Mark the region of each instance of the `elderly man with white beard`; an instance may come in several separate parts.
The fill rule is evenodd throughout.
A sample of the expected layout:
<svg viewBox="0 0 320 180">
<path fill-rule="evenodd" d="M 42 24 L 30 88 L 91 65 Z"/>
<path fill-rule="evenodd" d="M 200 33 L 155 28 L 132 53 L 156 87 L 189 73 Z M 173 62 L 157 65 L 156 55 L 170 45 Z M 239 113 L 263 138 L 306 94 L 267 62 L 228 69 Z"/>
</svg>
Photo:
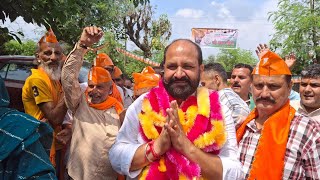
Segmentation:
<svg viewBox="0 0 320 180">
<path fill-rule="evenodd" d="M 36 53 L 36 58 L 38 65 L 38 69 L 31 69 L 32 73 L 26 80 L 22 90 L 22 97 L 24 108 L 26 113 L 41 121 L 49 123 L 54 130 L 53 137 L 53 141 L 50 152 L 50 161 L 55 166 L 58 176 L 63 174 L 61 170 L 63 165 L 63 152 L 62 154 L 63 144 L 57 141 L 56 134 L 63 130 L 62 123 L 67 110 L 64 100 L 64 95 L 60 81 L 63 55 L 61 46 L 59 44 L 51 28 L 39 41 Z M 67 129 L 72 127 L 68 127 Z"/>
</svg>

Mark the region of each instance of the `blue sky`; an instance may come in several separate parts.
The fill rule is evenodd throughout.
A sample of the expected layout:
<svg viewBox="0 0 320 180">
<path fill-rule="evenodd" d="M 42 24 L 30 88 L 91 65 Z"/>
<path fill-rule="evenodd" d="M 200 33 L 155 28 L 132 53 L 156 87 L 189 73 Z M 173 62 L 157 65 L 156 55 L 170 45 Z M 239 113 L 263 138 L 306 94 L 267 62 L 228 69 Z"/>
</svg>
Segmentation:
<svg viewBox="0 0 320 180">
<path fill-rule="evenodd" d="M 202 0 L 151 0 L 151 4 L 156 7 L 156 13 L 155 18 L 161 14 L 167 14 L 172 24 L 172 35 L 171 40 L 178 38 L 191 38 L 191 28 L 209 27 L 214 28 L 234 28 L 239 30 L 238 41 L 238 47 L 249 50 L 253 52 L 256 47 L 259 43 L 267 43 L 271 38 L 271 34 L 274 32 L 272 22 L 268 22 L 268 12 L 277 10 L 277 0 Z M 204 57 L 211 55 L 216 55 L 219 50 L 216 48 L 203 48 Z"/>
<path fill-rule="evenodd" d="M 268 12 L 277 10 L 277 6 L 278 0 L 151 0 L 151 5 L 156 7 L 155 19 L 161 14 L 166 14 L 172 24 L 172 33 L 171 40 L 179 38 L 191 38 L 191 28 L 209 27 L 214 28 L 229 28 L 238 29 L 239 34 L 237 43 L 238 47 L 254 52 L 256 46 L 260 43 L 267 43 L 271 38 L 271 36 L 274 31 L 272 23 L 268 21 Z M 43 34 L 44 28 L 35 27 L 34 25 L 25 23 L 23 22 L 22 18 L 19 18 L 13 23 L 6 22 L 5 25 L 12 29 L 23 29 L 27 37 L 34 40 L 39 40 L 39 34 Z M 211 55 L 216 55 L 220 49 L 214 48 L 203 48 L 203 54 L 205 58 Z M 135 45 L 129 43 L 128 49 L 133 49 Z"/>
</svg>

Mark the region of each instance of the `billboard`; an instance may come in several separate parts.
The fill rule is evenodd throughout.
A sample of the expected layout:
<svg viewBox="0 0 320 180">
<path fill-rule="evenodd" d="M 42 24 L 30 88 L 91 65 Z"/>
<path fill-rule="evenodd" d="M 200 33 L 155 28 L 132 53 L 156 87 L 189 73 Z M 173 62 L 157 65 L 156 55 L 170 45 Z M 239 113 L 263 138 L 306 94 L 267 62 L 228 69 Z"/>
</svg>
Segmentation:
<svg viewBox="0 0 320 180">
<path fill-rule="evenodd" d="M 237 42 L 238 30 L 236 29 L 232 29 L 212 28 L 192 28 L 192 40 L 200 46 L 205 47 L 209 47 L 228 48 L 236 48 Z"/>
</svg>

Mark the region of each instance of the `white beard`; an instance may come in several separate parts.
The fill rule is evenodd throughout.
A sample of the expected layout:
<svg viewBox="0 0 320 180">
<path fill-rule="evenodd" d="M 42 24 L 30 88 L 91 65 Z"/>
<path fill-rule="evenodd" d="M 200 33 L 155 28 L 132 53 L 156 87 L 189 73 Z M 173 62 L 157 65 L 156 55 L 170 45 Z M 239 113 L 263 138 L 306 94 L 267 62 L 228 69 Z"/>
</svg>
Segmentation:
<svg viewBox="0 0 320 180">
<path fill-rule="evenodd" d="M 60 65 L 56 68 L 51 68 L 44 62 L 40 64 L 40 67 L 42 67 L 46 73 L 50 78 L 52 80 L 60 80 L 61 76 L 61 63 L 58 64 Z"/>
</svg>

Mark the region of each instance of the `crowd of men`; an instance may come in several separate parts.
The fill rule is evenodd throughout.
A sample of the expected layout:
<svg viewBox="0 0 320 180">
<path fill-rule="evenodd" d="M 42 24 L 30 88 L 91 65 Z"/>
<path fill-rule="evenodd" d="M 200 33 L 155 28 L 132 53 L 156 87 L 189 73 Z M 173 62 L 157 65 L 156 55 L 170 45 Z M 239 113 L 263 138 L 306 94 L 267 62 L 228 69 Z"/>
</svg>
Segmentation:
<svg viewBox="0 0 320 180">
<path fill-rule="evenodd" d="M 85 28 L 71 52 L 65 56 L 60 45 L 53 32 L 49 30 L 40 40 L 36 51 L 36 59 L 38 66 L 27 79 L 23 88 L 22 97 L 25 109 L 25 114 L 8 108 L 9 100 L 2 81 L 0 77 L 0 135 L 0 179 L 72 179 L 76 180 L 123 179 L 240 179 L 320 179 L 320 90 L 320 65 L 316 64 L 302 70 L 299 93 L 292 90 L 292 74 L 290 69 L 294 66 L 295 57 L 291 53 L 284 60 L 265 45 L 259 45 L 256 51 L 260 61 L 254 66 L 241 63 L 234 66 L 229 84 L 227 74 L 223 66 L 218 63 L 203 64 L 202 50 L 198 45 L 187 39 L 176 39 L 165 48 L 162 67 L 153 68 L 149 66 L 143 69 L 141 73 L 132 73 L 133 84 L 113 62 L 106 53 L 98 53 L 88 74 L 88 81 L 82 84 L 78 80 L 79 74 L 85 55 L 93 44 L 99 42 L 103 35 L 102 28 L 91 26 Z"/>
</svg>

